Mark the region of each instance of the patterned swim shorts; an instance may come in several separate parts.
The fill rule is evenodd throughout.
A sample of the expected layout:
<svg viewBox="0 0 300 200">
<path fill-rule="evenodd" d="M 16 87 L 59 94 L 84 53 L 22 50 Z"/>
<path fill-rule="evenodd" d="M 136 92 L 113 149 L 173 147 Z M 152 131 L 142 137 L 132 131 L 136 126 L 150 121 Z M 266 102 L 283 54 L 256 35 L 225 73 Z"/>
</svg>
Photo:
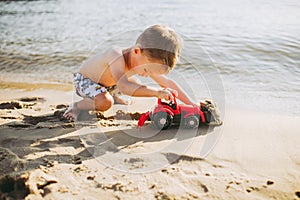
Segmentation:
<svg viewBox="0 0 300 200">
<path fill-rule="evenodd" d="M 82 74 L 78 73 L 75 73 L 74 76 L 74 83 L 77 95 L 81 96 L 82 97 L 87 97 L 93 99 L 94 99 L 96 95 L 106 92 L 112 92 L 116 89 L 116 85 L 108 87 L 106 87 L 98 83 L 94 82 L 88 78 L 85 78 Z"/>
</svg>

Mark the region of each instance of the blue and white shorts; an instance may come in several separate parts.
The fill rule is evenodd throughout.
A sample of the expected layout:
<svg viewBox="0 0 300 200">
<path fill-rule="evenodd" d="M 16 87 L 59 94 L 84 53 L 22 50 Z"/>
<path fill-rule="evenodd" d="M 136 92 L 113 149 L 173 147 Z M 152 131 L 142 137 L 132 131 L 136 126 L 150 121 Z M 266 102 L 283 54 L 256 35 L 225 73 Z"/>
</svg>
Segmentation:
<svg viewBox="0 0 300 200">
<path fill-rule="evenodd" d="M 114 93 L 115 95 L 116 85 L 108 87 L 106 87 L 98 83 L 94 82 L 88 78 L 85 78 L 82 74 L 78 73 L 75 73 L 73 78 L 76 91 L 76 94 L 82 97 L 87 98 L 85 97 L 89 98 L 94 99 L 96 95 L 106 92 L 108 92 L 112 94 Z"/>
</svg>

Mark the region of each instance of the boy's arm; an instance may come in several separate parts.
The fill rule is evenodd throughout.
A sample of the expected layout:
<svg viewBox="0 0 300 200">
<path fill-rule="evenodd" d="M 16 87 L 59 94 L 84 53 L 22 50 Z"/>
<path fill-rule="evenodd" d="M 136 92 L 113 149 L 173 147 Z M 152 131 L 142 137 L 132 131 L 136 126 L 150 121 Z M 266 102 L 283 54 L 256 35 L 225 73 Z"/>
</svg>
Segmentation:
<svg viewBox="0 0 300 200">
<path fill-rule="evenodd" d="M 196 105 L 189 97 L 179 85 L 171 79 L 166 77 L 167 76 L 162 75 L 158 76 L 152 76 L 150 77 L 162 87 L 165 88 L 170 88 L 176 90 L 178 93 L 178 99 L 182 101 L 183 103 L 192 105 Z"/>
</svg>

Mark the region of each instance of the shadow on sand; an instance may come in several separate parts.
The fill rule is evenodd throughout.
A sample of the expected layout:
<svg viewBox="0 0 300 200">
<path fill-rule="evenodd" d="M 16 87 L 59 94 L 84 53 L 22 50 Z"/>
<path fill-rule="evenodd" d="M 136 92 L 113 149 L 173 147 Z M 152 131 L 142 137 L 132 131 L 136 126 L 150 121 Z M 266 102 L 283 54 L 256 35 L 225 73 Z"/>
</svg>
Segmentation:
<svg viewBox="0 0 300 200">
<path fill-rule="evenodd" d="M 158 131 L 149 125 L 140 129 L 132 128 L 103 131 L 106 128 L 100 129 L 95 129 L 95 125 L 86 121 L 76 123 L 62 120 L 61 115 L 62 112 L 54 112 L 53 114 L 38 116 L 26 116 L 20 121 L 14 121 L 0 126 L 0 192 L 8 194 L 18 194 L 18 191 L 25 192 L 21 189 L 18 189 L 15 183 L 20 181 L 20 174 L 38 168 L 39 166 L 52 167 L 55 163 L 80 164 L 85 160 L 95 159 L 96 157 L 100 157 L 108 152 L 115 153 L 131 147 L 140 143 L 151 143 L 170 140 L 183 141 L 195 137 L 205 135 L 213 131 L 214 127 L 202 126 L 197 131 L 192 131 L 181 129 L 177 125 L 167 130 Z M 51 154 L 51 149 L 56 147 L 80 149 L 77 154 Z M 169 154 L 165 154 L 166 158 L 168 159 L 170 164 L 176 162 L 180 159 L 181 155 Z M 30 160 L 27 155 L 33 155 L 38 154 L 42 156 Z M 80 125 L 84 127 L 86 126 L 91 128 L 81 130 Z M 132 121 L 127 122 L 132 124 Z"/>
</svg>

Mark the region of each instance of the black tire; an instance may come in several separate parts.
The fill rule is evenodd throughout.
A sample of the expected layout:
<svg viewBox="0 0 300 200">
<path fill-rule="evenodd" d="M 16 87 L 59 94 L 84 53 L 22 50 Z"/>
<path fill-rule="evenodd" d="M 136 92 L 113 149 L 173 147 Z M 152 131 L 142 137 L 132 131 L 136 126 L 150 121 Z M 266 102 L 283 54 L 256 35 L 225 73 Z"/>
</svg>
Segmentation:
<svg viewBox="0 0 300 200">
<path fill-rule="evenodd" d="M 185 127 L 189 129 L 193 129 L 198 128 L 200 123 L 199 122 L 199 118 L 196 116 L 191 116 L 187 117 L 185 120 L 184 118 L 184 123 Z"/>
<path fill-rule="evenodd" d="M 154 114 L 153 118 L 153 122 L 156 128 L 161 129 L 159 130 L 164 130 L 169 128 L 172 124 L 173 119 L 171 115 L 165 112 L 160 112 L 155 114 Z"/>
</svg>

